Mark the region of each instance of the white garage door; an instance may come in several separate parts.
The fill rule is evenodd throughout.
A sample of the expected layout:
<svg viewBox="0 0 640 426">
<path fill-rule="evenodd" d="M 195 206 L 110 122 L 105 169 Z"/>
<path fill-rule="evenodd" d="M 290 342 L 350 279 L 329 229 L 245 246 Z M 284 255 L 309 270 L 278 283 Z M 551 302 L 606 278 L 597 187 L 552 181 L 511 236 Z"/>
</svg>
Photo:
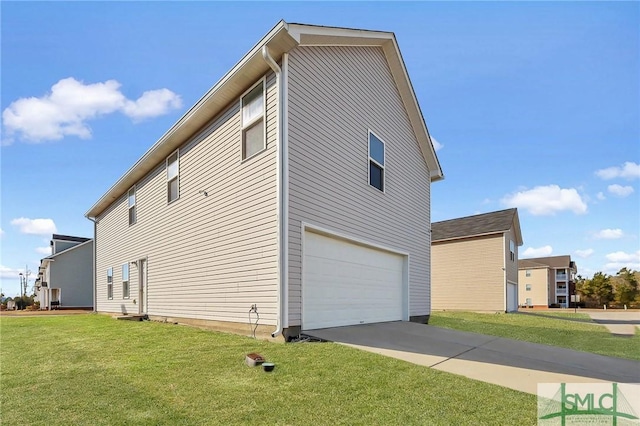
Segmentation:
<svg viewBox="0 0 640 426">
<path fill-rule="evenodd" d="M 512 312 L 517 310 L 517 285 L 512 283 L 507 283 L 507 312 Z"/>
<path fill-rule="evenodd" d="M 384 251 L 358 245 L 310 232 L 305 232 L 302 296 L 302 328 L 306 330 L 347 325 L 402 320 L 405 294 L 403 283 L 404 257 Z"/>
</svg>

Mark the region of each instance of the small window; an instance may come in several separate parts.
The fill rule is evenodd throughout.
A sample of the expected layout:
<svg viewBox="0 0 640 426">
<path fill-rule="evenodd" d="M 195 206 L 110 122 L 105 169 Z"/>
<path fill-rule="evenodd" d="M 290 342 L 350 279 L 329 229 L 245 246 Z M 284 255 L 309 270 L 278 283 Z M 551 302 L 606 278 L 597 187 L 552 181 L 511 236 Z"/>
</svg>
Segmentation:
<svg viewBox="0 0 640 426">
<path fill-rule="evenodd" d="M 531 284 L 526 284 L 525 286 L 525 290 L 527 291 L 531 291 Z"/>
<path fill-rule="evenodd" d="M 130 264 L 126 263 L 122 265 L 122 271 L 123 293 L 123 299 L 127 299 L 130 297 L 129 282 L 129 265 Z"/>
<path fill-rule="evenodd" d="M 132 225 L 136 223 L 136 194 L 135 187 L 134 187 L 129 190 L 128 195 L 128 204 L 129 208 L 128 209 L 129 225 Z"/>
<path fill-rule="evenodd" d="M 264 81 L 262 81 L 255 86 L 245 95 L 241 99 L 242 121 L 242 156 L 243 160 L 253 156 L 266 148 L 265 126 L 264 113 Z"/>
<path fill-rule="evenodd" d="M 177 151 L 171 155 L 167 158 L 166 162 L 167 180 L 167 198 L 169 204 L 179 198 L 179 152 Z"/>
<path fill-rule="evenodd" d="M 515 261 L 515 244 L 513 240 L 510 240 L 510 259 L 511 261 Z"/>
<path fill-rule="evenodd" d="M 527 298 L 526 301 L 526 305 L 528 306 L 532 306 L 532 300 L 531 298 Z"/>
<path fill-rule="evenodd" d="M 385 146 L 384 142 L 382 141 L 371 132 L 369 132 L 369 184 L 374 187 L 384 192 Z"/>
<path fill-rule="evenodd" d="M 525 275 L 526 277 L 530 277 L 531 275 L 531 270 L 525 270 Z"/>
<path fill-rule="evenodd" d="M 112 269 L 111 267 L 107 269 L 107 298 L 109 299 L 113 299 L 113 267 Z"/>
</svg>

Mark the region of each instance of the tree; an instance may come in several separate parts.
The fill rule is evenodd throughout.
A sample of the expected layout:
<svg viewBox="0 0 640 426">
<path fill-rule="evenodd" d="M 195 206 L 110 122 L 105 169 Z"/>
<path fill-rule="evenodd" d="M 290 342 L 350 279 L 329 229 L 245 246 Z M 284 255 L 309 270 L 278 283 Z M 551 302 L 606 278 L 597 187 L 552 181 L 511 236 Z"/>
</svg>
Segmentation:
<svg viewBox="0 0 640 426">
<path fill-rule="evenodd" d="M 596 272 L 591 280 L 584 280 L 577 283 L 578 290 L 585 298 L 594 302 L 600 305 L 606 304 L 614 299 L 613 288 L 611 281 L 611 277 L 601 272 Z"/>
<path fill-rule="evenodd" d="M 638 286 L 638 281 L 636 277 L 637 273 L 629 270 L 625 267 L 620 270 L 612 280 L 613 287 L 616 301 L 623 305 L 630 305 L 638 296 L 639 291 Z"/>
</svg>

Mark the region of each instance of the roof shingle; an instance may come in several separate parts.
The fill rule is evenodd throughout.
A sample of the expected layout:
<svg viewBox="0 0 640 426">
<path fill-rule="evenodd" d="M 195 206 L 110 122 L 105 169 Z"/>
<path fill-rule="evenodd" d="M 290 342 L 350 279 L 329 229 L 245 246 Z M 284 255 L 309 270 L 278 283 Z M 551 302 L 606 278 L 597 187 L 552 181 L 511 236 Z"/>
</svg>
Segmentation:
<svg viewBox="0 0 640 426">
<path fill-rule="evenodd" d="M 476 215 L 436 222 L 432 223 L 432 242 L 437 242 L 447 240 L 500 233 L 510 230 L 516 218 L 517 212 L 517 208 L 513 208 L 504 210 Z"/>
</svg>

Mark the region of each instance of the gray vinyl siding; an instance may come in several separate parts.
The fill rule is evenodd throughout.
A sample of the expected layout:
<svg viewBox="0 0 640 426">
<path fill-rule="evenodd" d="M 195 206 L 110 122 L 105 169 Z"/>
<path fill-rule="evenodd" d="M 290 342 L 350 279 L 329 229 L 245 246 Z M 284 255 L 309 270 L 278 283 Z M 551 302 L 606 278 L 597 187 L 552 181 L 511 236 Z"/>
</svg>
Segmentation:
<svg viewBox="0 0 640 426">
<path fill-rule="evenodd" d="M 137 221 L 133 226 L 128 225 L 127 193 L 123 195 L 99 216 L 97 226 L 97 310 L 105 312 L 138 312 L 139 272 L 135 265 L 130 265 L 130 300 L 122 299 L 122 264 L 143 258 L 147 259 L 147 313 L 151 315 L 234 322 L 248 322 L 247 313 L 252 304 L 257 304 L 261 324 L 275 324 L 277 311 L 276 166 L 277 94 L 273 73 L 268 76 L 266 103 L 267 150 L 242 162 L 240 105 L 238 100 L 229 106 L 179 149 L 179 198 L 171 204 L 167 203 L 166 169 L 164 160 L 152 171 L 136 184 Z M 106 274 L 109 267 L 113 268 L 113 300 L 107 300 Z"/>
<path fill-rule="evenodd" d="M 59 288 L 61 293 L 61 307 L 67 308 L 74 307 L 93 307 L 93 242 L 88 242 L 81 245 L 75 242 L 76 247 L 69 249 L 64 252 L 58 254 L 50 264 L 49 269 L 48 284 L 50 288 Z"/>
<path fill-rule="evenodd" d="M 81 243 L 77 242 L 67 241 L 56 240 L 53 245 L 54 251 L 52 254 L 56 254 L 75 246 Z"/>
<path fill-rule="evenodd" d="M 430 313 L 430 236 L 428 232 L 430 221 L 430 182 L 429 173 L 381 48 L 375 47 L 298 47 L 291 52 L 289 58 L 288 103 L 289 183 L 289 293 L 289 326 L 301 325 L 301 282 L 302 270 L 301 223 L 306 222 L 377 244 L 409 253 L 410 316 L 425 315 Z M 385 142 L 385 194 L 368 184 L 368 128 Z"/>
</svg>

